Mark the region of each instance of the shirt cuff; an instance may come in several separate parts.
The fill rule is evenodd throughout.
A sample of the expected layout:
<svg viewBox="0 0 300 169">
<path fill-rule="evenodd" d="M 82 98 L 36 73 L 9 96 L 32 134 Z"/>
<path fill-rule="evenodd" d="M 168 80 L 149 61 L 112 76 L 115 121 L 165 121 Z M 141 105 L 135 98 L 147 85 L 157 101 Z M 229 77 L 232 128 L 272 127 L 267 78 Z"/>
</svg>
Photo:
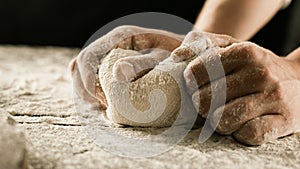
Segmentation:
<svg viewBox="0 0 300 169">
<path fill-rule="evenodd" d="M 287 8 L 290 4 L 292 0 L 284 0 L 283 6 L 280 8 L 283 9 Z"/>
</svg>

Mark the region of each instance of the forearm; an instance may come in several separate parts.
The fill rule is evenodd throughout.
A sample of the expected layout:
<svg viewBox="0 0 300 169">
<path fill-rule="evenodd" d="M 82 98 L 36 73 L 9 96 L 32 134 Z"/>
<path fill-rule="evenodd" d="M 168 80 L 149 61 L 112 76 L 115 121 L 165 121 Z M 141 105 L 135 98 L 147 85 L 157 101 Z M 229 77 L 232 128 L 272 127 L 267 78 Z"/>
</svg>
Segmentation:
<svg viewBox="0 0 300 169">
<path fill-rule="evenodd" d="M 195 24 L 195 28 L 201 31 L 211 32 L 214 33 L 227 34 L 236 38 L 240 40 L 248 40 L 264 26 L 280 9 L 283 5 L 285 1 L 283 0 L 207 0 Z"/>
<path fill-rule="evenodd" d="M 288 59 L 291 60 L 298 62 L 300 65 L 300 47 L 299 47 L 296 49 L 287 56 Z"/>
</svg>

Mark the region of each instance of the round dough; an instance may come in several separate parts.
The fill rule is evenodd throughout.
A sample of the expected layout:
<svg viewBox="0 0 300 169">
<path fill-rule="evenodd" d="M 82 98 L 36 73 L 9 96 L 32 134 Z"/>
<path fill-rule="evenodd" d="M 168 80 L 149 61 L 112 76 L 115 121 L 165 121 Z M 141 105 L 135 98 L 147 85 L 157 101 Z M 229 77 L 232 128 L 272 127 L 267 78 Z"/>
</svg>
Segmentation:
<svg viewBox="0 0 300 169">
<path fill-rule="evenodd" d="M 183 78 L 183 72 L 186 66 L 186 62 L 175 63 L 169 58 L 162 62 L 153 69 L 143 76 L 132 82 L 120 82 L 115 79 L 112 72 L 114 64 L 118 59 L 128 56 L 140 55 L 138 51 L 119 49 L 114 49 L 104 57 L 101 63 L 98 74 L 99 74 L 99 81 L 105 96 L 107 104 L 106 115 L 109 120 L 116 123 L 133 126 L 154 127 L 166 127 L 171 125 L 178 118 L 183 115 L 181 111 L 195 111 L 189 98 L 185 90 Z"/>
</svg>

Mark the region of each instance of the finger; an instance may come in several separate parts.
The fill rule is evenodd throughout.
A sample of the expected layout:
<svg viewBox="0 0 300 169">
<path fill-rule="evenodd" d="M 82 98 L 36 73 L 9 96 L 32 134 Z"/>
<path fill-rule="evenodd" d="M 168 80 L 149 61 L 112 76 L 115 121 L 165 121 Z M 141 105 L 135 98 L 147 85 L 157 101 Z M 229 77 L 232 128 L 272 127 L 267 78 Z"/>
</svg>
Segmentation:
<svg viewBox="0 0 300 169">
<path fill-rule="evenodd" d="M 77 58 L 76 57 L 72 59 L 69 64 L 68 67 L 71 74 L 72 76 L 75 68 L 75 66 L 77 62 Z"/>
<path fill-rule="evenodd" d="M 95 89 L 95 95 L 91 95 L 87 90 L 84 85 L 82 81 L 81 75 L 79 71 L 77 62 L 77 58 L 74 58 L 70 61 L 69 66 L 69 70 L 70 70 L 73 81 L 73 88 L 75 93 L 77 97 L 80 97 L 83 101 L 88 102 L 92 104 L 98 104 L 96 99 L 98 99 L 100 104 L 100 109 L 106 109 L 107 105 L 106 99 L 103 91 L 100 84 L 96 80 Z"/>
<path fill-rule="evenodd" d="M 239 44 L 235 44 L 223 49 L 212 49 L 207 51 L 200 56 L 190 62 L 184 72 L 184 76 L 186 84 L 190 91 L 193 91 L 210 82 L 220 78 L 225 75 L 231 74 L 235 70 L 242 68 L 250 62 L 252 61 L 251 55 L 246 47 L 249 43 L 241 43 Z"/>
<path fill-rule="evenodd" d="M 172 52 L 171 56 L 172 58 L 175 62 L 179 62 L 185 60 L 186 60 L 196 55 L 199 55 L 207 50 L 207 49 L 215 47 L 226 47 L 234 43 L 238 42 L 239 41 L 227 35 L 216 34 L 204 32 L 194 31 L 190 31 L 192 32 L 188 33 L 180 46 Z"/>
<path fill-rule="evenodd" d="M 272 141 L 280 137 L 282 137 L 292 133 L 290 130 L 289 125 L 288 127 L 289 123 L 283 116 L 279 114 L 273 114 L 275 115 L 270 115 L 260 116 L 249 121 L 245 124 L 232 135 L 236 138 L 236 139 L 242 143 L 249 145 L 260 145 L 270 141 Z"/>
<path fill-rule="evenodd" d="M 208 38 L 204 32 L 199 32 L 193 31 L 188 33 L 180 46 L 171 53 L 171 59 L 172 57 L 173 61 L 178 62 L 189 59 L 190 58 L 196 55 L 198 55 L 202 53 L 206 50 L 212 47 L 213 47 L 211 40 Z"/>
<path fill-rule="evenodd" d="M 191 90 L 191 87 L 189 87 L 189 93 L 193 93 L 192 97 L 194 102 L 199 102 L 193 104 L 199 106 L 194 108 L 199 109 L 199 113 L 204 117 L 207 116 L 209 109 L 214 110 L 223 104 L 240 97 L 259 92 L 264 90 L 264 80 L 260 73 L 258 73 L 258 70 L 248 67 L 244 67 L 244 68 L 222 78 L 218 79 L 200 87 L 199 89 Z M 226 96 L 222 97 L 222 92 L 226 92 Z M 211 102 L 214 102 L 213 107 L 212 106 Z"/>
<path fill-rule="evenodd" d="M 212 126 L 217 126 L 216 131 L 222 134 L 230 134 L 237 130 L 248 121 L 257 117 L 275 112 L 279 109 L 279 104 L 276 100 L 274 96 L 263 93 L 258 93 L 256 94 L 252 94 L 247 96 L 241 97 L 232 101 L 231 101 L 224 106 L 217 109 L 213 114 L 211 118 L 211 122 Z"/>
<path fill-rule="evenodd" d="M 149 53 L 143 55 L 131 56 L 119 59 L 114 65 L 113 70 L 113 77 L 117 79 L 119 81 L 124 81 L 129 82 L 144 74 L 155 67 L 160 62 L 169 57 L 170 53 L 169 51 L 157 49 L 155 49 Z"/>
<path fill-rule="evenodd" d="M 78 55 L 77 60 L 77 64 L 76 64 L 78 71 L 78 73 L 82 81 L 82 84 L 86 91 L 89 95 L 94 96 L 95 94 L 95 86 L 96 82 L 98 65 L 99 65 L 100 61 L 97 55 L 95 55 L 92 51 L 84 50 Z"/>
<path fill-rule="evenodd" d="M 74 93 L 76 97 L 75 99 L 79 99 L 85 102 L 85 103 L 89 103 L 93 105 L 95 105 L 95 107 L 100 107 L 96 105 L 98 105 L 98 102 L 94 95 L 89 94 L 83 83 L 80 72 L 79 71 L 78 67 L 75 60 L 72 65 L 72 73 L 73 85 Z"/>
</svg>

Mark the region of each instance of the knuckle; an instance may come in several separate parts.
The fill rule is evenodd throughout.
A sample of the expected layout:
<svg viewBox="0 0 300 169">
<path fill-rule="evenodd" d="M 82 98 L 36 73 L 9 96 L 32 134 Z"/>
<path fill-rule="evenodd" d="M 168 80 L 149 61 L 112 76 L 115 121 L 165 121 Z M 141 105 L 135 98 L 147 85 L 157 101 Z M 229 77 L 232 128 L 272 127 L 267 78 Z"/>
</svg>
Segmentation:
<svg viewBox="0 0 300 169">
<path fill-rule="evenodd" d="M 283 98 L 282 88 L 280 83 L 278 82 L 276 82 L 272 85 L 274 89 L 273 90 L 273 97 L 277 100 L 282 100 Z"/>
<path fill-rule="evenodd" d="M 256 59 L 257 54 L 257 50 L 255 49 L 257 49 L 256 45 L 255 45 L 252 43 L 245 43 L 245 44 L 241 46 L 241 50 L 240 51 L 242 55 L 243 56 L 252 61 L 255 61 Z"/>
<path fill-rule="evenodd" d="M 177 48 L 172 52 L 172 56 L 175 57 L 179 57 L 185 59 L 183 58 L 187 58 L 194 55 L 194 52 L 188 47 L 184 45 L 181 45 L 181 46 Z"/>
<path fill-rule="evenodd" d="M 276 78 L 276 72 L 274 72 L 270 66 L 262 64 L 252 64 L 254 65 L 249 65 L 246 67 L 250 70 L 247 70 L 247 74 L 249 78 L 249 80 L 251 80 L 257 84 L 259 88 L 262 88 L 268 91 L 269 91 L 273 90 L 276 86 L 277 81 L 278 83 L 278 78 Z"/>
<path fill-rule="evenodd" d="M 266 66 L 267 65 L 272 61 L 271 58 L 270 56 L 269 58 L 269 53 L 263 48 L 253 43 L 248 43 L 250 44 L 247 44 L 244 50 L 246 50 L 243 52 L 246 52 L 249 56 L 250 61 L 255 64 L 262 65 Z"/>
<path fill-rule="evenodd" d="M 278 81 L 273 81 L 275 82 L 271 83 L 270 87 L 269 87 L 271 91 L 269 94 L 269 97 L 273 99 L 274 100 L 279 102 L 284 101 L 285 97 L 284 89 L 285 87 L 281 85 L 283 84 Z"/>
<path fill-rule="evenodd" d="M 253 63 L 255 64 L 260 63 L 265 59 L 266 59 L 265 54 L 259 46 L 251 42 L 243 42 L 235 44 L 230 47 L 228 52 L 231 52 L 236 54 L 239 59 L 247 60 L 248 62 Z"/>
<path fill-rule="evenodd" d="M 255 125 L 259 122 L 257 121 L 259 118 L 255 119 L 253 119 L 250 123 L 246 123 L 243 127 L 243 128 L 239 130 L 234 133 L 234 137 L 239 141 L 245 144 L 250 145 L 260 145 L 266 142 L 264 135 L 264 130 L 261 129 L 261 127 L 257 127 L 257 125 Z"/>
<path fill-rule="evenodd" d="M 183 42 L 184 45 L 189 47 L 195 54 L 201 54 L 213 46 L 210 38 L 206 36 L 207 35 L 203 32 L 198 32 L 194 31 L 189 33 Z"/>
<path fill-rule="evenodd" d="M 208 41 L 209 37 L 208 38 L 207 33 L 198 31 L 192 31 L 188 33 L 185 38 L 183 42 L 184 43 L 188 44 L 192 43 L 196 41 L 201 41 L 205 42 Z"/>
<path fill-rule="evenodd" d="M 204 33 L 199 31 L 190 31 L 186 36 L 185 40 L 192 41 L 196 40 L 197 38 L 198 36 L 198 38 L 204 36 Z"/>
<path fill-rule="evenodd" d="M 265 84 L 267 83 L 275 81 L 273 79 L 272 73 L 268 67 L 264 66 L 257 66 L 255 69 L 257 73 L 258 79 L 258 81 L 259 79 L 261 83 Z"/>
<path fill-rule="evenodd" d="M 135 26 L 125 25 L 121 25 L 123 26 L 118 26 L 113 29 L 112 31 L 116 32 L 129 31 L 130 31 L 136 28 Z"/>
</svg>

